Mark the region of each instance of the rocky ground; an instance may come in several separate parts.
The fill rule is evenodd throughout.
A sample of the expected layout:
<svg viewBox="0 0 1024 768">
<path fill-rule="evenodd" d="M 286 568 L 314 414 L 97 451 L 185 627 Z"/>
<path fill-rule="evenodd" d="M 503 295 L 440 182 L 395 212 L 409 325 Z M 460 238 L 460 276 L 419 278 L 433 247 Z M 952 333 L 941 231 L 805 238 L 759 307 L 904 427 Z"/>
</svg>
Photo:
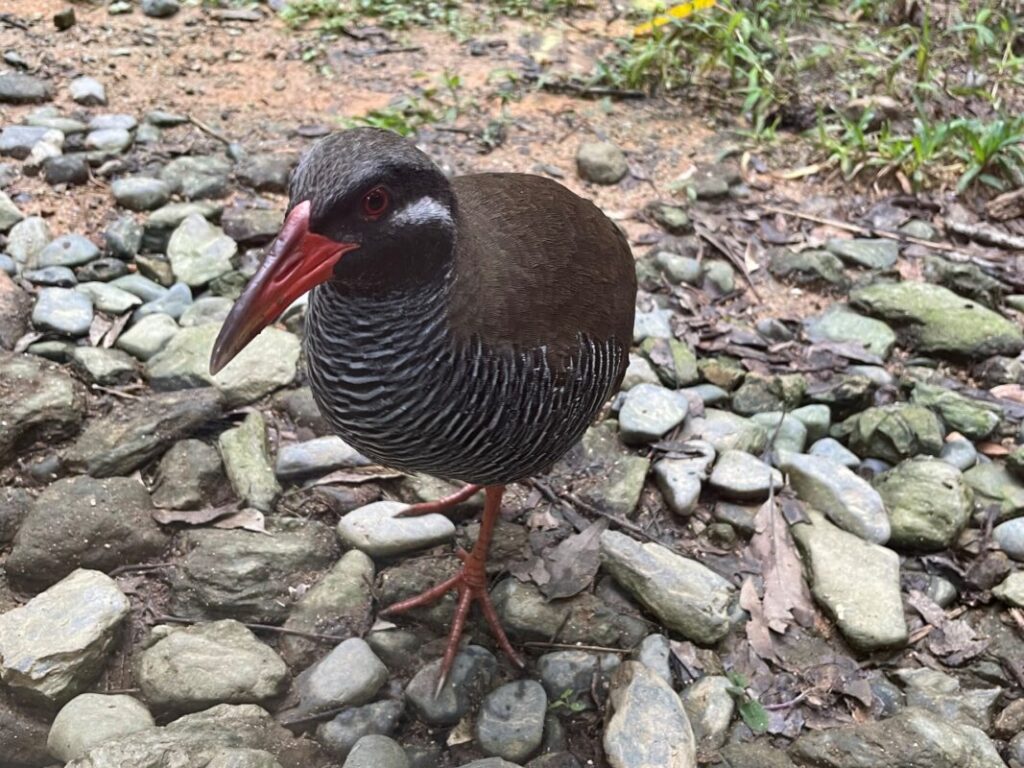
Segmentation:
<svg viewBox="0 0 1024 768">
<path fill-rule="evenodd" d="M 664 99 L 597 103 L 529 88 L 508 97 L 491 75 L 586 60 L 603 20 L 586 11 L 543 34 L 524 20 L 502 22 L 463 39 L 421 29 L 396 38 L 371 28 L 330 41 L 288 30 L 263 7 L 211 9 L 158 0 L 65 7 L 49 0 L 24 0 L 0 20 L 0 535 L 0 766 L 7 768 L 165 766 L 232 768 L 576 767 L 981 768 L 1024 765 L 1024 390 L 1024 269 L 1015 222 L 989 223 L 950 196 L 860 194 L 812 179 L 791 182 L 692 107 Z M 415 127 L 420 145 L 453 172 L 499 169 L 546 173 L 597 201 L 629 234 L 641 287 L 629 372 L 608 413 L 550 475 L 511 489 L 492 555 L 494 602 L 530 666 L 520 675 L 496 650 L 482 622 L 473 621 L 447 687 L 432 695 L 452 600 L 393 623 L 376 619 L 377 610 L 453 573 L 453 544 L 474 539 L 479 498 L 454 517 L 394 518 L 402 503 L 437 498 L 449 485 L 376 467 L 328 432 L 304 382 L 301 304 L 213 378 L 206 367 L 216 330 L 281 222 L 287 178 L 301 150 L 326 130 L 413 93 L 456 112 Z M 448 77 L 449 96 L 425 88 L 438 73 Z"/>
</svg>

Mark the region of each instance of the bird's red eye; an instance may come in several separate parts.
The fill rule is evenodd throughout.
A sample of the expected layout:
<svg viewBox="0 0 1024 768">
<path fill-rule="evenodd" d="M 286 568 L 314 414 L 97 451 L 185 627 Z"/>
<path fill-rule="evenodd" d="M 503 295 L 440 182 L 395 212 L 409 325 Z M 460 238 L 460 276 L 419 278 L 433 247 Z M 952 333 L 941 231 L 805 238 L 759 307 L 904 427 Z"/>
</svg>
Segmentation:
<svg viewBox="0 0 1024 768">
<path fill-rule="evenodd" d="M 362 211 L 365 216 L 372 220 L 380 218 L 388 209 L 390 202 L 390 198 L 388 192 L 382 187 L 375 187 L 366 193 L 362 200 Z"/>
</svg>

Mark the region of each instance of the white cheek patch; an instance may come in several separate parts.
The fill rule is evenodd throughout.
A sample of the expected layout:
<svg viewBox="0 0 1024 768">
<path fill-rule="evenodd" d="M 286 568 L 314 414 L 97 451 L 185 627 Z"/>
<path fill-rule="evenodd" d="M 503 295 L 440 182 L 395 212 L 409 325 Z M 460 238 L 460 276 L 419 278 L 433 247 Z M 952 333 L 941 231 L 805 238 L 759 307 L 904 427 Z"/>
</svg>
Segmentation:
<svg viewBox="0 0 1024 768">
<path fill-rule="evenodd" d="M 442 222 L 450 226 L 453 223 L 451 213 L 447 207 L 432 197 L 424 196 L 396 212 L 392 218 L 392 222 L 403 225 L 418 225 L 435 222 Z"/>
</svg>

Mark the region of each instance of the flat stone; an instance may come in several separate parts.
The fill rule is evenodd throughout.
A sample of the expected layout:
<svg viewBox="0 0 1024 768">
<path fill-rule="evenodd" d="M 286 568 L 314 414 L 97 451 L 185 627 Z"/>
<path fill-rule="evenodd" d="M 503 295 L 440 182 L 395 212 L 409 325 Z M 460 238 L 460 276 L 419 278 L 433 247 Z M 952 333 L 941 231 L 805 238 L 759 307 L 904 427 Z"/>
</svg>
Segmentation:
<svg viewBox="0 0 1024 768">
<path fill-rule="evenodd" d="M 893 464 L 920 454 L 937 455 L 944 445 L 944 430 L 941 422 L 933 412 L 919 405 L 898 403 L 890 405 L 870 408 L 852 416 L 832 429 L 833 437 L 847 437 L 849 448 L 863 458 L 876 458 Z"/>
<path fill-rule="evenodd" d="M 260 703 L 284 693 L 290 678 L 286 664 L 270 647 L 259 641 L 251 631 L 237 621 L 223 620 L 189 627 L 158 626 L 153 628 L 149 644 L 139 657 L 136 679 L 146 701 L 164 711 L 185 712 L 198 711 L 218 703 Z"/>
<path fill-rule="evenodd" d="M 93 305 L 89 297 L 74 290 L 62 288 L 43 288 L 38 292 L 35 306 L 32 313 L 32 322 L 38 328 L 72 336 L 80 336 L 87 333 L 91 325 L 93 317 Z"/>
<path fill-rule="evenodd" d="M 119 217 L 104 230 L 104 239 L 111 254 L 119 259 L 132 260 L 138 252 L 142 242 L 142 228 L 131 215 Z M 117 278 L 127 282 L 138 279 L 146 279 L 136 273 Z M 139 296 L 145 300 L 150 300 L 143 296 Z"/>
<path fill-rule="evenodd" d="M 667 505 L 672 512 L 681 516 L 688 516 L 694 512 L 702 489 L 702 477 L 706 472 L 694 472 L 692 459 L 663 459 L 654 464 L 653 471 L 656 483 Z"/>
<path fill-rule="evenodd" d="M 143 242 L 144 248 L 150 252 L 164 252 L 170 237 L 174 230 L 189 216 L 193 214 L 198 214 L 210 220 L 216 220 L 222 209 L 221 205 L 208 201 L 171 202 L 150 213 L 145 222 Z"/>
<path fill-rule="evenodd" d="M 80 372 L 87 381 L 106 386 L 110 386 L 127 383 L 138 377 L 137 364 L 131 356 L 121 350 L 78 346 L 71 351 L 69 361 L 76 370 Z"/>
<path fill-rule="evenodd" d="M 133 131 L 139 123 L 133 115 L 124 113 L 101 113 L 90 118 L 87 125 L 88 129 L 92 131 L 117 129 L 128 131 Z"/>
<path fill-rule="evenodd" d="M 293 605 L 284 625 L 286 629 L 302 632 L 338 636 L 351 636 L 360 634 L 370 625 L 373 600 L 371 590 L 376 573 L 373 561 L 359 550 L 349 550 Z M 322 648 L 322 643 L 294 634 L 285 634 L 279 640 L 278 646 L 283 657 L 292 667 L 303 668 L 311 665 Z"/>
<path fill-rule="evenodd" d="M 285 518 L 267 518 L 266 529 L 270 536 L 244 530 L 194 529 L 179 533 L 177 548 L 184 553 L 171 577 L 171 612 L 176 615 L 197 619 L 233 618 L 242 622 L 279 624 L 287 618 L 293 590 L 333 564 L 338 558 L 338 546 L 332 529 L 317 522 Z"/>
<path fill-rule="evenodd" d="M 108 283 L 113 280 L 126 275 L 128 271 L 128 267 L 123 260 L 108 256 L 103 256 L 75 269 L 75 274 L 78 280 L 84 282 L 97 282 Z"/>
<path fill-rule="evenodd" d="M 894 266 L 899 256 L 900 244 L 894 240 L 878 238 L 830 238 L 826 243 L 826 248 L 847 263 L 871 269 L 889 269 Z"/>
<path fill-rule="evenodd" d="M 124 128 L 114 127 L 91 130 L 87 135 L 85 141 L 86 148 L 104 154 L 119 154 L 131 146 L 133 139 L 132 134 Z"/>
<path fill-rule="evenodd" d="M 888 357 L 896 343 L 896 335 L 889 326 L 882 321 L 859 314 L 842 305 L 834 305 L 823 314 L 806 320 L 804 324 L 808 337 L 813 341 L 824 341 L 859 344 L 868 351 L 884 359 Z"/>
<path fill-rule="evenodd" d="M 579 146 L 576 157 L 578 175 L 585 180 L 604 185 L 617 184 L 628 172 L 628 166 L 625 155 L 619 147 L 609 142 L 584 142 Z"/>
<path fill-rule="evenodd" d="M 30 269 L 22 271 L 22 277 L 30 282 L 35 286 L 72 287 L 77 284 L 77 279 L 73 270 L 64 266 L 51 266 L 38 269 Z"/>
<path fill-rule="evenodd" d="M 359 740 L 352 749 L 345 763 L 345 768 L 410 768 L 410 761 L 404 749 L 395 741 L 383 735 L 367 735 Z"/>
<path fill-rule="evenodd" d="M 768 269 L 776 278 L 802 286 L 846 287 L 849 281 L 843 271 L 843 265 L 840 259 L 828 251 L 811 249 L 797 252 L 789 249 L 772 249 Z"/>
<path fill-rule="evenodd" d="M 54 186 L 59 184 L 70 185 L 85 185 L 90 179 L 90 173 L 87 160 L 79 154 L 60 155 L 47 158 L 43 163 L 43 177 L 47 183 Z"/>
<path fill-rule="evenodd" d="M 997 703 L 1002 693 L 1001 687 L 977 688 L 962 688 L 958 678 L 940 671 L 926 668 L 897 669 L 892 676 L 903 685 L 907 707 L 926 709 L 950 722 L 972 726 L 984 731 L 991 731 Z"/>
<path fill-rule="evenodd" d="M 155 178 L 138 176 L 119 179 L 112 182 L 111 190 L 118 205 L 133 211 L 147 211 L 156 209 L 166 204 L 170 197 L 171 191 L 170 187 L 165 181 Z"/>
<path fill-rule="evenodd" d="M 929 408 L 939 414 L 945 424 L 953 430 L 972 440 L 983 440 L 989 437 L 1000 423 L 1002 411 L 999 407 L 970 398 L 943 387 L 917 382 L 911 394 L 911 403 Z"/>
<path fill-rule="evenodd" d="M 146 317 L 153 314 L 164 314 L 177 321 L 193 303 L 191 291 L 187 285 L 179 282 L 172 285 L 158 298 L 148 301 L 136 310 L 133 316 L 133 321 L 137 322 Z M 169 275 L 170 280 L 174 278 Z"/>
<path fill-rule="evenodd" d="M 203 296 L 195 300 L 184 310 L 179 319 L 180 327 L 193 327 L 205 324 L 215 324 L 219 327 L 227 317 L 233 305 L 233 301 L 222 296 Z"/>
<path fill-rule="evenodd" d="M 158 313 L 143 317 L 118 337 L 115 346 L 127 352 L 143 362 L 147 361 L 161 350 L 177 333 L 180 329 L 174 319 L 165 314 Z"/>
<path fill-rule="evenodd" d="M 433 514 L 408 517 L 397 517 L 408 505 L 392 501 L 380 501 L 349 512 L 338 523 L 338 535 L 346 545 L 360 550 L 373 557 L 389 557 L 429 547 L 452 540 L 455 535 L 455 527 L 448 518 L 440 514 Z"/>
<path fill-rule="evenodd" d="M 92 693 L 83 693 L 70 700 L 59 712 L 54 720 L 47 739 L 47 747 L 53 756 L 63 762 L 82 758 L 94 747 L 107 741 L 128 735 L 155 725 L 152 715 L 142 703 L 129 695 L 107 695 Z"/>
<path fill-rule="evenodd" d="M 0 131 L 0 155 L 9 156 L 19 160 L 24 160 L 28 158 L 34 146 L 46 136 L 51 129 L 40 127 L 12 125 L 8 125 Z"/>
<path fill-rule="evenodd" d="M 983 507 L 990 504 L 999 507 L 998 523 L 1024 514 L 1024 483 L 1008 471 L 1005 465 L 994 463 L 978 464 L 962 474 L 964 480 L 974 493 L 976 505 Z"/>
<path fill-rule="evenodd" d="M 965 438 L 957 438 L 951 439 L 947 438 L 943 447 L 939 454 L 939 458 L 960 470 L 965 471 L 975 465 L 978 459 L 978 452 L 973 443 Z"/>
<path fill-rule="evenodd" d="M 6 232 L 17 223 L 24 219 L 24 215 L 17 207 L 6 193 L 0 191 L 0 232 Z"/>
<path fill-rule="evenodd" d="M 132 273 L 116 279 L 111 284 L 138 297 L 144 302 L 151 302 L 162 298 L 168 294 L 169 289 L 137 273 Z"/>
<path fill-rule="evenodd" d="M 71 234 L 58 237 L 45 246 L 38 254 L 35 260 L 35 266 L 39 267 L 62 266 L 72 267 L 87 263 L 100 255 L 99 248 L 86 237 L 75 234 Z"/>
<path fill-rule="evenodd" d="M 919 551 L 938 551 L 949 547 L 967 524 L 973 507 L 972 493 L 963 480 L 961 472 L 951 465 L 938 459 L 922 457 L 903 462 L 874 480 L 873 485 L 880 495 L 890 516 L 891 526 L 890 545 Z"/>
<path fill-rule="evenodd" d="M 265 422 L 258 410 L 249 413 L 241 425 L 221 433 L 218 443 L 228 479 L 237 496 L 249 506 L 264 512 L 272 511 L 275 499 L 282 492 L 270 464 Z"/>
<path fill-rule="evenodd" d="M 649 361 L 645 358 L 635 354 L 631 353 L 629 357 L 629 363 L 623 379 L 621 387 L 625 392 L 641 383 L 656 385 L 660 383 L 660 379 Z"/>
<path fill-rule="evenodd" d="M 435 697 L 435 691 L 441 660 L 437 659 L 420 669 L 409 682 L 405 691 L 407 702 L 417 717 L 428 725 L 443 726 L 455 725 L 484 693 L 489 690 L 497 670 L 497 662 L 493 654 L 481 647 L 469 645 L 461 649 L 455 658 L 448 680 Z"/>
<path fill-rule="evenodd" d="M 710 675 L 701 678 L 686 688 L 683 692 L 681 698 L 689 719 L 698 748 L 703 753 L 719 749 L 725 743 L 736 707 L 735 700 L 730 692 L 734 684 L 725 676 Z"/>
<path fill-rule="evenodd" d="M 626 444 L 640 444 L 655 441 L 680 424 L 686 418 L 688 410 L 688 402 L 685 397 L 663 387 L 649 384 L 640 384 L 630 390 L 619 413 L 619 423 L 620 435 Z"/>
<path fill-rule="evenodd" d="M 537 667 L 541 682 L 552 704 L 559 701 L 573 713 L 596 707 L 591 694 L 596 684 L 607 683 L 609 673 L 619 665 L 619 656 L 610 653 L 601 655 L 581 650 L 562 650 L 547 653 L 539 658 Z"/>
<path fill-rule="evenodd" d="M 106 105 L 107 98 L 104 86 L 95 78 L 88 76 L 81 76 L 72 80 L 68 86 L 69 94 L 74 102 L 83 106 L 99 106 Z"/>
<path fill-rule="evenodd" d="M 748 453 L 734 450 L 724 452 L 717 461 L 709 479 L 711 485 L 724 497 L 742 500 L 758 500 L 766 498 L 771 490 L 780 491 L 783 485 L 782 473 Z"/>
<path fill-rule="evenodd" d="M 22 606 L 0 615 L 0 678 L 7 687 L 44 706 L 61 705 L 91 685 L 100 674 L 113 647 L 118 628 L 130 611 L 129 601 L 110 577 L 95 571 L 78 570 Z"/>
<path fill-rule="evenodd" d="M 0 270 L 0 349 L 13 349 L 18 341 L 29 329 L 29 317 L 32 305 L 32 301 L 29 294 L 17 285 L 6 273 Z"/>
<path fill-rule="evenodd" d="M 184 393 L 167 393 L 150 395 L 115 409 L 105 416 L 91 420 L 82 434 L 64 453 L 64 460 L 72 471 L 86 472 L 95 477 L 108 477 L 128 474 L 145 465 L 165 451 L 170 443 L 188 436 L 222 414 L 223 404 L 218 394 L 210 389 Z"/>
<path fill-rule="evenodd" d="M 180 330 L 157 355 L 153 356 L 147 363 L 147 376 L 155 389 L 182 389 L 213 385 L 222 392 L 230 405 L 240 405 L 254 401 L 281 387 L 290 384 L 295 378 L 301 342 L 293 334 L 274 328 L 267 328 L 248 345 L 237 357 L 215 376 L 209 374 L 209 359 L 220 327 L 210 324 Z"/>
<path fill-rule="evenodd" d="M 789 753 L 800 765 L 817 766 L 824 768 L 863 768 L 867 766 L 897 766 L 937 768 L 1006 768 L 992 742 L 983 732 L 973 727 L 949 722 L 944 718 L 918 708 L 907 708 L 889 719 L 833 728 L 803 734 L 791 746 Z"/>
<path fill-rule="evenodd" d="M 6 251 L 14 260 L 23 264 L 35 264 L 36 257 L 51 240 L 51 235 L 49 226 L 45 220 L 37 216 L 29 216 L 13 225 L 8 233 Z"/>
<path fill-rule="evenodd" d="M 649 311 L 636 311 L 634 319 L 633 341 L 638 344 L 648 338 L 671 339 L 673 335 L 669 321 L 672 315 L 671 310 L 656 308 Z"/>
<path fill-rule="evenodd" d="M 176 278 L 192 287 L 200 287 L 232 269 L 232 258 L 237 250 L 237 244 L 223 233 L 221 229 L 211 224 L 200 214 L 191 214 L 175 230 L 170 239 L 167 248 L 167 254 Z"/>
<path fill-rule="evenodd" d="M 47 81 L 30 75 L 19 73 L 9 73 L 0 76 L 0 103 L 17 104 L 25 104 L 46 102 L 52 99 L 52 88 Z"/>
<path fill-rule="evenodd" d="M 347 709 L 328 722 L 317 726 L 316 737 L 334 757 L 341 760 L 345 759 L 359 740 L 368 735 L 389 735 L 396 730 L 404 709 L 403 704 L 395 700 L 385 700 Z"/>
<path fill-rule="evenodd" d="M 134 307 L 142 304 L 142 299 L 128 292 L 106 283 L 98 282 L 86 282 L 78 285 L 76 290 L 90 297 L 94 306 L 97 310 L 117 315 L 123 314 Z"/>
<path fill-rule="evenodd" d="M 1024 607 L 1024 573 L 1018 571 L 1010 574 L 997 586 L 993 588 L 992 592 L 995 597 L 1007 604 L 1013 607 Z"/>
<path fill-rule="evenodd" d="M 642 342 L 641 351 L 650 362 L 655 365 L 657 376 L 667 386 L 673 389 L 696 384 L 700 378 L 695 354 L 691 348 L 677 339 L 649 337 Z"/>
<path fill-rule="evenodd" d="M 476 732 L 477 742 L 485 753 L 521 763 L 540 747 L 544 731 L 544 722 L 548 701 L 544 688 L 534 680 L 520 680 L 500 686 L 484 698 L 476 722 Z"/>
<path fill-rule="evenodd" d="M 280 194 L 287 193 L 289 177 L 298 160 L 297 155 L 289 153 L 264 153 L 251 155 L 239 163 L 235 170 L 235 175 L 241 183 L 258 191 L 269 192 Z"/>
<path fill-rule="evenodd" d="M 891 535 L 891 525 L 881 496 L 868 482 L 857 475 L 847 467 L 831 459 L 785 452 L 780 454 L 777 466 L 788 475 L 789 481 L 800 499 L 812 507 L 824 513 L 839 527 L 871 542 L 886 543 Z"/>
<path fill-rule="evenodd" d="M 0 466 L 16 458 L 21 449 L 27 448 L 35 442 L 56 442 L 77 432 L 83 420 L 86 408 L 85 392 L 81 385 L 59 368 L 37 358 L 0 352 L 0 422 L 4 427 L 0 432 Z"/>
<path fill-rule="evenodd" d="M 706 409 L 703 416 L 687 419 L 682 434 L 683 439 L 699 439 L 708 443 L 719 453 L 729 450 L 738 450 L 757 455 L 764 451 L 769 436 L 766 429 L 755 422 L 727 411 L 715 409 Z"/>
<path fill-rule="evenodd" d="M 367 465 L 369 461 L 339 437 L 331 435 L 299 443 L 293 443 L 282 446 L 279 450 L 274 473 L 280 480 L 285 481 L 326 474 L 336 469 Z"/>
<path fill-rule="evenodd" d="M 223 214 L 221 224 L 226 235 L 242 245 L 249 246 L 259 246 L 270 242 L 276 236 L 284 221 L 284 211 L 277 209 L 247 208 L 232 207 L 225 210 Z"/>
<path fill-rule="evenodd" d="M 152 496 L 154 506 L 161 509 L 198 509 L 206 502 L 216 497 L 224 485 L 224 475 L 219 453 L 215 448 L 200 440 L 189 439 L 178 441 L 165 453 L 160 462 Z"/>
<path fill-rule="evenodd" d="M 714 644 L 727 634 L 730 624 L 730 614 L 735 590 L 731 584 L 700 563 L 675 554 L 664 547 L 653 543 L 642 544 L 618 532 L 606 531 L 601 535 L 600 552 L 602 567 L 624 588 L 640 601 L 666 626 L 685 638 L 704 645 Z"/>
<path fill-rule="evenodd" d="M 47 487 L 37 499 L 19 530 L 6 565 L 8 576 L 19 584 L 39 588 L 49 586 L 81 567 L 108 572 L 121 565 L 140 563 L 161 553 L 170 539 L 151 518 L 152 506 L 145 488 L 137 479 L 121 477 L 98 480 L 84 475 L 58 480 Z"/>
<path fill-rule="evenodd" d="M 575 494 L 585 502 L 611 513 L 628 517 L 632 514 L 640 499 L 651 460 L 624 449 L 618 436 L 617 423 L 612 420 L 606 420 L 589 428 L 579 443 L 571 449 L 561 461 L 557 463 L 553 472 L 574 476 L 573 489 Z"/>
<path fill-rule="evenodd" d="M 604 750 L 612 768 L 697 768 L 695 737 L 685 710 L 678 696 L 667 683 L 638 662 L 626 661 L 613 674 L 610 696 L 610 707 L 613 713 L 606 726 L 603 737 Z"/>
<path fill-rule="evenodd" d="M 840 631 L 852 646 L 866 652 L 901 646 L 906 643 L 908 635 L 901 599 L 899 557 L 892 551 L 859 538 L 832 525 L 816 509 L 807 509 L 810 524 L 795 524 L 791 530 L 802 552 L 814 598 L 834 619 Z"/>
<path fill-rule="evenodd" d="M 289 716 L 300 717 L 345 706 L 365 704 L 372 700 L 388 678 L 388 670 L 362 638 L 351 638 L 340 643 L 325 657 L 296 677 L 295 684 L 299 699 L 297 707 L 289 711 Z"/>
<path fill-rule="evenodd" d="M 1016 324 L 987 308 L 939 286 L 919 282 L 877 283 L 851 292 L 852 303 L 895 324 L 911 346 L 920 352 L 944 354 L 976 359 L 997 355 L 1016 356 L 1024 347 L 1024 335 Z"/>
</svg>

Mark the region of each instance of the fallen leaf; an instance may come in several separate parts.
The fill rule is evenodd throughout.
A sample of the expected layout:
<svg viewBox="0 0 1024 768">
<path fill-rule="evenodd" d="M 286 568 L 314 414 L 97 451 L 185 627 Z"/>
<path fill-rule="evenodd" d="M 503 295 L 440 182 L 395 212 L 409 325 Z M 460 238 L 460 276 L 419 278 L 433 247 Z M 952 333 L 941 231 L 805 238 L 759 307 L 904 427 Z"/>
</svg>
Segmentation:
<svg viewBox="0 0 1024 768">
<path fill-rule="evenodd" d="M 580 533 L 571 535 L 556 546 L 544 553 L 545 566 L 550 578 L 546 584 L 539 585 L 542 592 L 548 599 L 566 598 L 577 594 L 590 585 L 596 575 L 599 565 L 599 537 L 609 525 L 608 519 L 601 518 L 590 525 Z"/>
<path fill-rule="evenodd" d="M 1008 455 L 1010 452 L 1008 448 L 998 443 L 988 442 L 977 443 L 977 449 L 983 454 L 990 457 L 999 457 Z"/>
<path fill-rule="evenodd" d="M 771 497 L 759 510 L 754 520 L 755 532 L 750 541 L 750 548 L 754 558 L 762 563 L 764 590 L 762 601 L 765 622 L 769 628 L 783 634 L 791 622 L 798 617 L 805 619 L 813 615 L 814 610 L 810 594 L 804 578 L 802 564 L 786 520 Z"/>
<path fill-rule="evenodd" d="M 549 531 L 554 530 L 560 527 L 559 521 L 553 516 L 549 510 L 545 509 L 541 510 L 535 510 L 531 512 L 526 522 L 527 527 L 531 530 Z"/>
<path fill-rule="evenodd" d="M 205 508 L 196 510 L 183 510 L 157 509 L 151 515 L 158 523 L 166 525 L 177 523 L 194 526 L 205 525 L 219 518 L 235 513 L 238 509 L 234 503 L 226 506 Z"/>
<path fill-rule="evenodd" d="M 752 577 L 748 576 L 744 581 L 741 587 L 739 599 L 739 606 L 748 613 L 750 617 L 745 626 L 746 636 L 751 647 L 758 656 L 765 660 L 777 660 L 773 645 L 770 631 L 766 621 L 761 600 L 758 596 Z"/>
<path fill-rule="evenodd" d="M 993 387 L 989 390 L 992 395 L 1001 399 L 1011 400 L 1011 401 L 1024 404 L 1024 388 L 1019 384 L 1004 384 Z"/>
<path fill-rule="evenodd" d="M 960 664 L 981 654 L 989 646 L 989 641 L 978 637 L 973 628 L 963 619 L 949 619 L 942 608 L 925 594 L 918 590 L 911 590 L 907 601 L 935 630 L 927 636 L 928 650 L 937 656 L 945 657 L 950 664 Z"/>
<path fill-rule="evenodd" d="M 359 484 L 369 482 L 401 478 L 403 473 L 392 470 L 379 466 L 372 465 L 368 466 L 340 469 L 306 483 L 304 487 L 312 487 L 335 484 Z"/>
<path fill-rule="evenodd" d="M 246 508 L 226 517 L 219 519 L 212 524 L 214 528 L 229 529 L 242 529 L 259 533 L 267 533 L 265 529 L 265 519 L 263 513 L 255 509 L 250 508 Z"/>
</svg>

